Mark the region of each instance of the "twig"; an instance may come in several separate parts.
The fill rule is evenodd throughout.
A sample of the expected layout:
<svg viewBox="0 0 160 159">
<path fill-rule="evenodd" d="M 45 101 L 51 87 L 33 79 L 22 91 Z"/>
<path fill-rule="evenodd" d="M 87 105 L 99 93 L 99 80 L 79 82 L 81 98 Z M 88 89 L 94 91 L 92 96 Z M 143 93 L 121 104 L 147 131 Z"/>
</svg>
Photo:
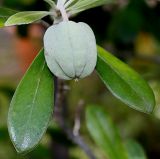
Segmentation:
<svg viewBox="0 0 160 159">
<path fill-rule="evenodd" d="M 43 20 L 40 20 L 40 22 L 46 29 L 51 26 L 50 25 L 50 24 Z"/>
<path fill-rule="evenodd" d="M 84 105 L 84 101 L 82 100 L 81 99 L 78 103 L 77 108 L 76 106 L 75 118 L 73 132 L 74 135 L 77 136 L 79 135 L 79 131 L 81 126 L 81 116 L 83 111 Z"/>
<path fill-rule="evenodd" d="M 88 156 L 91 159 L 96 159 L 96 158 L 91 150 L 88 146 L 83 140 L 81 136 L 77 135 L 75 135 L 70 127 L 68 127 L 66 117 L 66 102 L 65 100 L 66 94 L 69 89 L 69 87 L 67 85 L 66 86 L 64 81 L 59 79 L 55 77 L 54 81 L 55 83 L 55 96 L 54 113 L 54 117 L 59 125 L 67 136 L 68 136 L 68 138 L 76 144 L 80 146 Z M 41 21 L 42 25 L 44 25 L 47 29 L 49 26 L 49 24 L 44 21 Z"/>
<path fill-rule="evenodd" d="M 96 159 L 96 158 L 91 150 L 88 146 L 84 141 L 82 137 L 78 135 L 74 135 L 73 131 L 68 125 L 65 113 L 66 113 L 66 103 L 65 99 L 66 95 L 66 89 L 64 89 L 66 86 L 64 81 L 56 78 L 55 81 L 56 86 L 55 101 L 54 112 L 54 116 L 59 125 L 62 129 L 69 139 L 82 148 L 87 155 L 90 159 Z"/>
<path fill-rule="evenodd" d="M 76 136 L 74 135 L 72 130 L 66 127 L 65 130 L 63 129 L 66 134 L 71 141 L 73 141 L 73 142 L 81 147 L 90 159 L 96 159 L 96 158 L 91 150 L 88 146 L 84 141 L 82 137 L 78 135 Z"/>
</svg>

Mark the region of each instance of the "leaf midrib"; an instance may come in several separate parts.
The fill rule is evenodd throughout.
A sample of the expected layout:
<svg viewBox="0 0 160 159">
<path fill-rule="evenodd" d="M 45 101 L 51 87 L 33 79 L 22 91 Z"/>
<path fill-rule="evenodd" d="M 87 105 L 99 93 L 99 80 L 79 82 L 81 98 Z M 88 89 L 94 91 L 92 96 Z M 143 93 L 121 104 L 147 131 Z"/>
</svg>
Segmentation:
<svg viewBox="0 0 160 159">
<path fill-rule="evenodd" d="M 141 99 L 141 97 L 137 91 L 132 87 L 131 87 L 130 83 L 126 82 L 124 81 L 126 81 L 121 75 L 118 71 L 116 71 L 114 67 L 112 65 L 108 65 L 110 68 L 114 70 L 114 71 L 119 77 L 121 79 L 125 82 L 123 83 L 127 83 L 125 84 L 128 85 L 133 91 L 133 93 L 134 91 L 136 95 L 140 100 L 144 100 L 142 101 L 147 105 L 148 105 L 142 97 Z M 98 55 L 100 58 L 102 60 L 106 63 L 108 63 L 104 58 L 99 55 Z M 120 97 L 116 95 L 117 99 L 118 98 Z M 134 107 L 135 107 L 135 105 L 133 105 Z M 151 110 L 150 108 L 149 110 Z M 106 83 L 106 82 L 105 81 L 105 83 Z M 137 94 L 138 94 L 138 95 L 137 96 Z M 136 107 L 137 107 L 138 106 L 136 106 Z M 137 108 L 135 108 L 135 109 L 136 109 Z"/>
<path fill-rule="evenodd" d="M 44 69 L 45 65 L 45 61 L 44 61 L 41 69 L 39 73 L 40 76 L 37 80 L 37 84 L 33 98 L 33 100 L 31 104 L 31 108 L 28 118 L 25 129 L 24 134 L 25 134 L 26 134 L 26 133 L 28 129 L 29 128 L 30 130 L 29 126 L 28 126 L 30 122 L 32 115 L 34 107 L 35 102 L 39 87 L 41 81 L 42 73 Z M 25 135 L 24 135 L 23 142 L 25 138 Z"/>
<path fill-rule="evenodd" d="M 33 16 L 35 16 L 35 13 L 37 16 L 38 14 L 41 15 L 43 13 L 45 14 L 42 17 L 49 14 L 47 11 L 40 11 L 40 12 L 37 12 L 37 11 L 29 11 L 30 13 L 27 14 L 26 15 L 22 15 L 23 16 L 17 17 L 14 19 L 14 21 L 19 21 L 20 19 L 22 19 L 22 18 L 27 18 L 29 16 L 31 16 L 34 13 L 34 15 Z M 17 16 L 17 14 L 23 13 L 22 14 L 25 14 L 25 12 L 20 12 L 15 14 L 11 16 L 10 16 L 10 18 L 8 19 L 9 22 L 11 20 L 11 23 L 13 21 L 12 19 L 14 16 Z M 36 19 L 38 19 L 37 17 Z M 40 13 L 40 12 L 42 12 Z M 24 23 L 22 22 L 22 23 Z M 28 19 L 27 19 L 28 20 Z M 29 20 L 30 20 L 30 19 Z"/>
</svg>

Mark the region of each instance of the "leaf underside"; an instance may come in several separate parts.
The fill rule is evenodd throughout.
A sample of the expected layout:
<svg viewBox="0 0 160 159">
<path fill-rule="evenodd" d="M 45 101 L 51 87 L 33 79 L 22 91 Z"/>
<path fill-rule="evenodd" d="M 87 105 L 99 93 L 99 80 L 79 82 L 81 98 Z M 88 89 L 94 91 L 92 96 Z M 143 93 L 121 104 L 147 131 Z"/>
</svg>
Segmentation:
<svg viewBox="0 0 160 159">
<path fill-rule="evenodd" d="M 0 28 L 4 27 L 4 25 L 7 19 L 14 14 L 18 13 L 17 12 L 17 11 L 6 8 L 0 7 Z"/>
<path fill-rule="evenodd" d="M 50 14 L 50 12 L 44 11 L 26 11 L 22 12 L 19 12 L 9 17 L 5 23 L 5 26 L 20 25 L 32 23 L 41 19 L 46 16 Z"/>
<path fill-rule="evenodd" d="M 113 3 L 116 1 L 114 0 L 72 0 L 68 1 L 65 5 L 65 6 L 67 10 L 71 15 L 74 14 L 81 12 L 88 9 L 100 6 L 106 4 Z"/>
</svg>

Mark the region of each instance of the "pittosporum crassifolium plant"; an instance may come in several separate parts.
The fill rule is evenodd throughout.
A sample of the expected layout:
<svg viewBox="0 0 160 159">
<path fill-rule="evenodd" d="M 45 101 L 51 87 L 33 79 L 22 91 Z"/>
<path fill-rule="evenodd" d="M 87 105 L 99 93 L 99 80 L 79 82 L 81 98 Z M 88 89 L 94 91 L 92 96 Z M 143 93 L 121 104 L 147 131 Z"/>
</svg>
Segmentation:
<svg viewBox="0 0 160 159">
<path fill-rule="evenodd" d="M 82 22 L 76 23 L 69 20 L 70 16 L 77 14 L 82 11 L 108 3 L 114 3 L 114 0 L 58 0 L 56 4 L 53 0 L 45 0 L 51 7 L 50 11 L 31 11 L 17 12 L 17 11 L 5 8 L 0 8 L 0 27 L 27 24 L 39 21 L 46 16 L 51 16 L 53 20 L 53 25 L 48 28 L 44 36 L 44 48 L 39 53 L 24 76 L 17 88 L 10 105 L 8 116 L 8 128 L 11 139 L 18 153 L 25 153 L 32 150 L 39 142 L 47 129 L 54 107 L 54 92 L 55 90 L 53 76 L 65 80 L 78 80 L 90 75 L 95 70 L 102 81 L 112 94 L 123 102 L 130 106 L 130 107 L 142 112 L 148 113 L 152 113 L 155 103 L 155 99 L 152 90 L 147 83 L 140 76 L 140 75 L 133 70 L 127 65 L 99 46 L 96 45 L 96 40 L 92 29 L 86 24 Z"/>
</svg>

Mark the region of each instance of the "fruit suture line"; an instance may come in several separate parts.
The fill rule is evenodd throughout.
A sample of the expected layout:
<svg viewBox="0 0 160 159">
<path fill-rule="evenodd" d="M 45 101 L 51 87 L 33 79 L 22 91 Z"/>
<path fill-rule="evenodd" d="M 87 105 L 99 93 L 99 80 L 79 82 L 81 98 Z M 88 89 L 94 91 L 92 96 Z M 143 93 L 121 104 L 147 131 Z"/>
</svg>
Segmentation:
<svg viewBox="0 0 160 159">
<path fill-rule="evenodd" d="M 64 2 L 65 1 L 59 0 L 57 4 L 57 9 L 60 11 L 62 20 L 57 24 L 55 24 L 48 28 L 44 36 L 44 46 L 46 63 L 50 70 L 53 74 L 61 79 L 68 80 L 72 80 L 73 78 L 76 82 L 77 81 L 88 76 L 94 71 L 97 61 L 97 50 L 95 37 L 93 32 L 91 28 L 86 24 L 82 22 L 77 23 L 72 21 L 69 21 L 67 13 L 65 9 Z"/>
</svg>

